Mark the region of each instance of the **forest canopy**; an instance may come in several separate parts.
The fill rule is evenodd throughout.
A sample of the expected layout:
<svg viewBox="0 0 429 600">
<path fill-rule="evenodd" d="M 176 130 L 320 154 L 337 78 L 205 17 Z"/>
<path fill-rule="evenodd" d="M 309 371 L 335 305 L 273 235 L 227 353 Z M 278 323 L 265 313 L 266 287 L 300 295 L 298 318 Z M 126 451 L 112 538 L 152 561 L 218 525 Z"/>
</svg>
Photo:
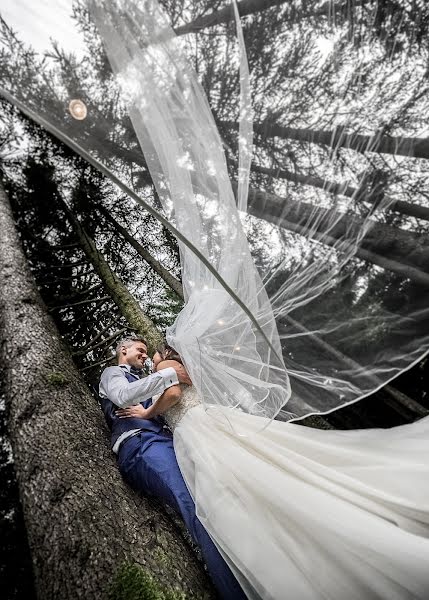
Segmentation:
<svg viewBox="0 0 429 600">
<path fill-rule="evenodd" d="M 427 165 L 429 149 L 426 127 L 428 110 L 428 9 L 421 3 L 332 1 L 322 2 L 243 1 L 238 2 L 249 66 L 253 121 L 253 148 L 247 211 L 241 215 L 252 255 L 272 304 L 281 340 L 283 357 L 297 397 L 310 406 L 316 393 L 325 409 L 365 395 L 417 360 L 427 348 L 427 315 L 424 293 L 429 285 L 427 228 L 429 218 Z M 54 297 L 65 298 L 59 282 L 48 293 L 62 323 L 80 323 L 80 310 L 93 322 L 73 329 L 70 340 L 82 367 L 94 374 L 110 357 L 111 348 L 130 323 L 123 320 L 99 283 L 100 273 L 87 267 L 88 254 L 74 239 L 80 226 L 160 330 L 171 324 L 181 305 L 179 254 L 173 234 L 76 155 L 62 148 L 32 123 L 20 120 L 4 105 L 4 147 L 12 158 L 4 162 L 11 186 L 30 190 L 29 211 L 23 198 L 18 201 L 30 228 L 34 222 L 45 232 L 43 251 L 33 243 L 33 252 L 60 252 L 57 267 L 67 262 L 69 271 L 62 285 L 71 284 L 74 300 L 61 309 Z M 70 13 L 61 2 L 56 11 L 63 16 L 61 40 L 49 28 L 56 18 L 52 13 L 48 24 L 35 21 L 36 43 L 29 43 L 25 20 L 2 18 L 0 78 L 4 90 L 38 116 L 39 125 L 45 120 L 109 169 L 126 188 L 163 215 L 166 209 L 126 109 L 120 86 L 85 2 L 74 2 Z M 167 18 L 209 101 L 222 141 L 232 188 L 237 195 L 239 183 L 240 55 L 232 6 L 224 2 L 162 2 Z M 216 220 L 205 214 L 209 243 L 202 252 L 216 252 Z M 70 112 L 70 99 L 79 99 L 84 107 L 86 118 L 76 120 Z M 50 183 L 47 195 L 36 171 L 41 167 Z M 46 256 L 39 269 L 57 261 Z M 96 333 L 82 333 L 99 323 Z M 46 276 L 47 286 L 59 278 Z M 171 223 L 179 223 L 166 211 Z"/>
</svg>

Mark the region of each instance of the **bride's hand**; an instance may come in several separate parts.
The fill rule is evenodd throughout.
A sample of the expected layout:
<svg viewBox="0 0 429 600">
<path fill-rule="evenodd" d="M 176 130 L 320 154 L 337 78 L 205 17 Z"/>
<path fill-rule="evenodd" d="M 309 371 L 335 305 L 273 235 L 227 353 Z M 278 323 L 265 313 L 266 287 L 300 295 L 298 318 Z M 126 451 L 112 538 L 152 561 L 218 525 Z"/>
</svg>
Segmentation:
<svg viewBox="0 0 429 600">
<path fill-rule="evenodd" d="M 114 412 L 120 418 L 138 417 L 139 418 L 147 418 L 148 414 L 148 409 L 144 408 L 141 404 L 133 406 L 119 409 Z"/>
<path fill-rule="evenodd" d="M 178 377 L 179 383 L 182 383 L 191 386 L 192 382 L 185 368 L 182 364 L 178 363 L 176 363 L 178 364 L 174 367 L 176 371 Z"/>
</svg>

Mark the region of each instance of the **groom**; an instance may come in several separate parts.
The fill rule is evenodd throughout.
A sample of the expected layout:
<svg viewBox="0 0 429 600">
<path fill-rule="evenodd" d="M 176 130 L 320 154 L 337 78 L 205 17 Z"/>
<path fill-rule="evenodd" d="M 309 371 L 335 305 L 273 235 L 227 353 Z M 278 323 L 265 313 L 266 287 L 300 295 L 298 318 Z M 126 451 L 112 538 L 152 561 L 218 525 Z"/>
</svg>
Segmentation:
<svg viewBox="0 0 429 600">
<path fill-rule="evenodd" d="M 126 481 L 136 490 L 146 495 L 156 496 L 177 511 L 182 517 L 193 539 L 200 548 L 207 568 L 222 599 L 244 600 L 245 596 L 237 582 L 195 514 L 195 506 L 180 472 L 175 456 L 172 435 L 161 416 L 150 419 L 141 418 L 138 414 L 138 405 L 149 406 L 153 395 L 163 393 L 166 389 L 170 389 L 169 395 L 177 401 L 181 393 L 179 383 L 191 384 L 188 374 L 182 365 L 164 369 L 140 379 L 139 374 L 147 358 L 147 343 L 142 337 L 129 337 L 120 341 L 117 347 L 118 366 L 105 368 L 101 376 L 99 393 L 102 409 L 111 432 L 112 450 L 117 454 L 119 470 Z M 119 418 L 116 410 L 134 406 L 131 417 Z"/>
</svg>

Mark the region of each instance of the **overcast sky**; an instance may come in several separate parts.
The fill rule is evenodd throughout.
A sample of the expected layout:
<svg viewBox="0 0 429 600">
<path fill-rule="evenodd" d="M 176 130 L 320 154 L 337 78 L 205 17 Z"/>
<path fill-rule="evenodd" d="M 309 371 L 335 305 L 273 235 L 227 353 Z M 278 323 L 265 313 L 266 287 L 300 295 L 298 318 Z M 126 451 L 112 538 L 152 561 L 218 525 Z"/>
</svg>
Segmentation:
<svg viewBox="0 0 429 600">
<path fill-rule="evenodd" d="M 5 20 L 16 32 L 21 40 L 32 45 L 36 51 L 42 52 L 50 48 L 50 39 L 54 39 L 60 42 L 60 46 L 68 52 L 72 51 L 79 55 L 81 54 L 82 40 L 75 28 L 74 22 L 71 18 L 71 12 L 72 0 L 0 0 L 0 14 Z"/>
</svg>

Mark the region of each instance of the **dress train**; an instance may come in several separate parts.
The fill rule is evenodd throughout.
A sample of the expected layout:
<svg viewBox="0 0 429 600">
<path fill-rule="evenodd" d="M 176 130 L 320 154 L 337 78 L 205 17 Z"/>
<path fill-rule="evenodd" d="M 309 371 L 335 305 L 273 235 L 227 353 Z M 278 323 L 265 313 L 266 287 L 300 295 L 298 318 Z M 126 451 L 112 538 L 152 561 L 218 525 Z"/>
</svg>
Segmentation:
<svg viewBox="0 0 429 600">
<path fill-rule="evenodd" d="M 345 431 L 312 429 L 297 424 L 274 421 L 262 431 L 264 420 L 238 411 L 217 409 L 213 415 L 191 402 L 191 407 L 180 420 L 174 432 L 175 450 L 182 473 L 196 504 L 198 516 L 230 566 L 249 598 L 269 600 L 373 600 L 429 599 L 429 416 L 415 423 L 393 428 Z"/>
</svg>

